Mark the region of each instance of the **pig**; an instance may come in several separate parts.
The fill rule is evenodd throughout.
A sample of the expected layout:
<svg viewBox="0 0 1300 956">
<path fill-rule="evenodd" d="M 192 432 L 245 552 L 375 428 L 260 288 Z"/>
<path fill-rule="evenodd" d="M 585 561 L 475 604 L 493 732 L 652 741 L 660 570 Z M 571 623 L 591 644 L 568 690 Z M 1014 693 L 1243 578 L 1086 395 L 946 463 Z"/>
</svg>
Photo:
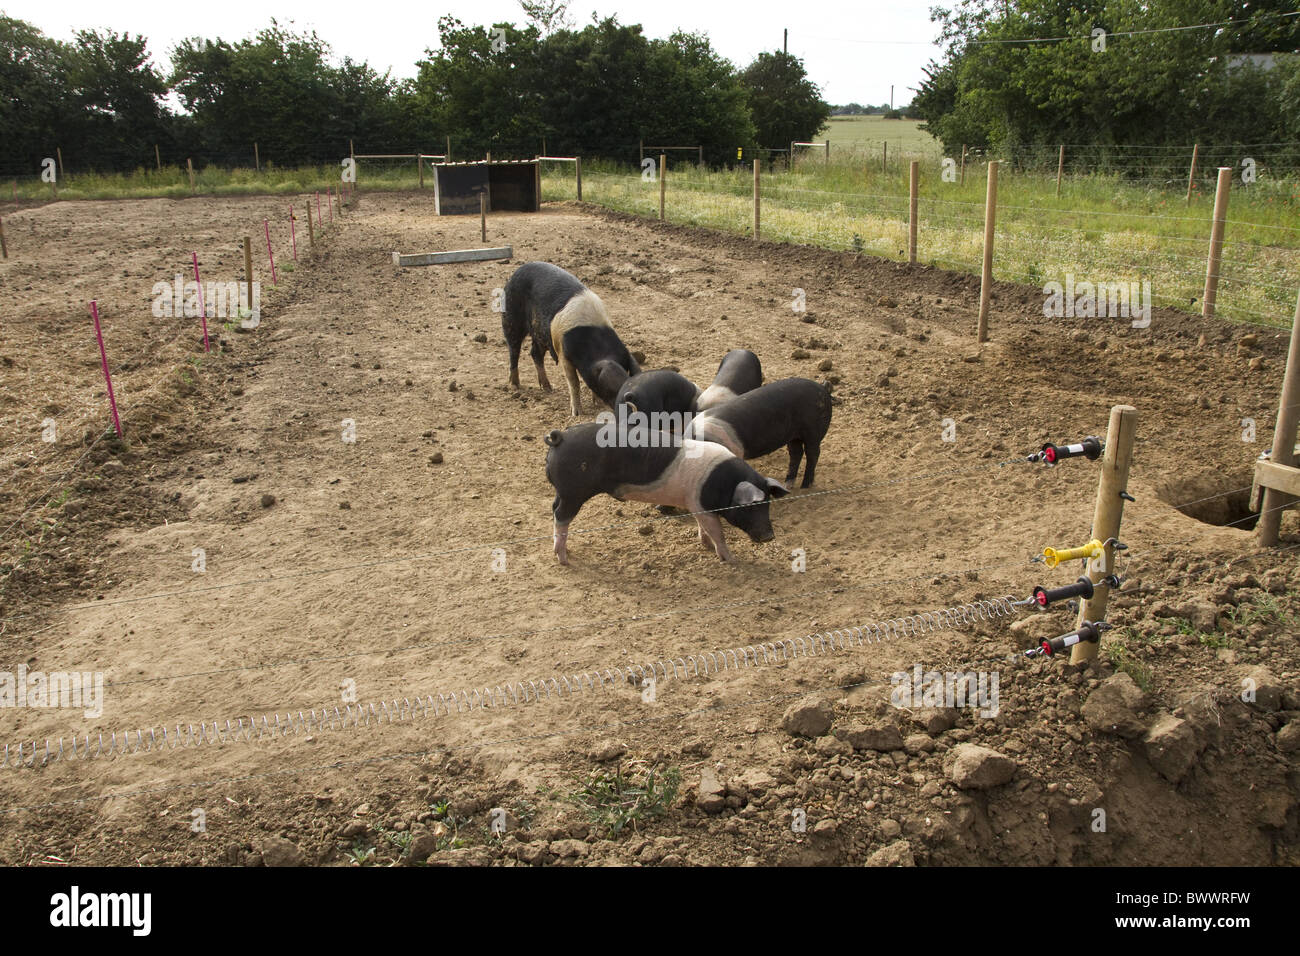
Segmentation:
<svg viewBox="0 0 1300 956">
<path fill-rule="evenodd" d="M 581 415 L 580 377 L 595 395 L 612 407 L 620 387 L 629 376 L 640 373 L 639 366 L 611 326 L 603 301 L 572 274 L 552 264 L 532 261 L 518 268 L 506 284 L 502 325 L 510 356 L 509 385 L 519 389 L 518 362 L 524 336 L 532 335 L 531 353 L 541 388 L 552 390 L 542 362 L 547 351 L 562 368 L 568 385 L 572 415 Z"/>
<path fill-rule="evenodd" d="M 546 463 L 546 476 L 557 492 L 553 503 L 554 551 L 561 565 L 568 565 L 567 539 L 569 525 L 584 503 L 602 492 L 617 499 L 677 506 L 695 515 L 703 547 L 713 550 L 723 562 L 735 562 L 725 542 L 721 518 L 743 531 L 756 543 L 774 539 L 769 512 L 770 501 L 789 493 L 784 484 L 760 474 L 719 444 L 669 438 L 666 434 L 654 446 L 636 447 L 609 443 L 600 438 L 601 424 L 593 422 L 550 432 L 544 439 L 549 448 Z"/>
<path fill-rule="evenodd" d="M 639 411 L 648 415 L 661 412 L 685 414 L 694 412 L 696 399 L 703 393 L 696 385 L 677 372 L 665 369 L 641 372 L 628 378 L 620 388 L 613 407 L 626 404 L 630 411 Z"/>
<path fill-rule="evenodd" d="M 720 443 L 740 458 L 749 459 L 762 457 L 784 446 L 788 448 L 790 460 L 785 483 L 792 483 L 797 475 L 802 455 L 806 454 L 807 460 L 802 487 L 813 485 L 822 440 L 829 428 L 832 412 L 831 395 L 825 387 L 808 379 L 788 378 L 762 386 L 695 416 L 685 432 L 685 438 Z"/>
<path fill-rule="evenodd" d="M 720 405 L 742 394 L 756 389 L 762 385 L 762 370 L 758 357 L 751 351 L 744 349 L 733 349 L 724 356 L 712 383 L 697 399 L 695 411 L 703 411 Z"/>
</svg>

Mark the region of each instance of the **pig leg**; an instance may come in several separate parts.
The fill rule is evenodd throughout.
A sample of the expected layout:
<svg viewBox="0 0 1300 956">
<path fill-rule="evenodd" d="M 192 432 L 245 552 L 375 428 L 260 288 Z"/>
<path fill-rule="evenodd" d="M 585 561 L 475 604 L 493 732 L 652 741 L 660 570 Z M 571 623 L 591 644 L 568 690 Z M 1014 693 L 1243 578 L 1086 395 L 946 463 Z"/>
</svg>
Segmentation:
<svg viewBox="0 0 1300 956">
<path fill-rule="evenodd" d="M 560 564 L 567 566 L 569 563 L 567 549 L 568 523 L 562 524 L 557 519 L 554 523 L 553 537 L 554 545 L 553 549 Z"/>
<path fill-rule="evenodd" d="M 515 389 L 520 389 L 520 384 L 518 373 L 518 365 L 522 342 L 508 341 L 509 353 L 509 373 L 508 384 Z"/>
<path fill-rule="evenodd" d="M 565 501 L 558 493 L 553 503 L 553 513 L 554 519 L 553 530 L 554 552 L 561 565 L 568 565 L 567 540 L 570 523 L 576 515 L 583 502 L 579 501 L 576 505 Z"/>
<path fill-rule="evenodd" d="M 553 389 L 546 374 L 544 364 L 545 348 L 539 345 L 535 338 L 530 353 L 533 360 L 537 374 L 539 386 L 548 391 Z M 516 372 L 514 384 L 518 384 Z"/>
<path fill-rule="evenodd" d="M 579 376 L 574 366 L 565 358 L 561 358 L 561 365 L 565 375 L 569 390 L 572 415 L 577 416 L 582 414 Z"/>
<path fill-rule="evenodd" d="M 785 481 L 787 485 L 791 484 L 797 475 L 800 463 L 805 451 L 805 446 L 802 440 L 796 439 L 788 444 L 789 464 Z M 810 451 L 809 456 L 809 467 L 815 459 Z"/>
<path fill-rule="evenodd" d="M 727 548 L 721 522 L 715 514 L 700 514 L 696 516 L 700 531 L 700 536 L 706 547 L 711 547 L 722 561 L 731 563 L 735 560 Z"/>
<path fill-rule="evenodd" d="M 808 487 L 813 484 L 816 465 L 820 454 L 820 442 L 808 444 L 806 451 L 806 463 L 802 487 Z"/>
</svg>

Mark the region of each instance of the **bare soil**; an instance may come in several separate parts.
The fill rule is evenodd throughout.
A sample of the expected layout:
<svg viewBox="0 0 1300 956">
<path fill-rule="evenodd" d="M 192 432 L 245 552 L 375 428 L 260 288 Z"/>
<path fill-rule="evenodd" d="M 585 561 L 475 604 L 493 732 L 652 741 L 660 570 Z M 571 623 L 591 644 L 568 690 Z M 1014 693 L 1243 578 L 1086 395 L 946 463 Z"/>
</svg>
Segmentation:
<svg viewBox="0 0 1300 956">
<path fill-rule="evenodd" d="M 974 345 L 979 281 L 965 275 L 637 220 L 574 203 L 490 219 L 488 243 L 513 245 L 513 261 L 400 269 L 391 254 L 478 246 L 478 220 L 433 216 L 431 195 L 366 195 L 309 248 L 300 230 L 299 263 L 271 290 L 260 235 L 269 218 L 280 268 L 290 259 L 284 200 L 247 198 L 55 204 L 4 212 L 9 242 L 0 330 L 0 670 L 102 671 L 106 685 L 102 719 L 67 708 L 0 708 L 0 741 L 11 743 L 11 766 L 0 769 L 0 860 L 8 864 L 367 864 L 436 863 L 841 864 L 905 860 L 923 864 L 1295 864 L 1300 767 L 1285 728 L 1300 708 L 1296 550 L 1259 552 L 1243 518 L 1253 459 L 1270 441 L 1287 337 L 1159 309 L 1147 331 L 1118 320 L 1044 318 L 1039 289 L 998 284 L 988 345 Z M 812 494 L 798 493 L 772 507 L 776 541 L 757 546 L 730 528 L 731 567 L 700 548 L 693 520 L 606 498 L 589 502 L 575 522 L 567 569 L 554 561 L 542 435 L 573 423 L 563 388 L 543 393 L 527 367 L 513 392 L 493 294 L 522 261 L 549 260 L 579 275 L 606 301 L 616 328 L 648 368 L 674 367 L 704 386 L 728 348 L 753 348 L 770 380 L 798 374 L 831 383 L 837 403 Z M 1126 588 L 1112 603 L 1110 641 L 1125 646 L 1091 667 L 1013 657 L 1040 637 L 1071 630 L 1069 611 L 999 620 L 657 685 L 652 703 L 631 683 L 517 705 L 178 749 L 46 762 L 44 741 L 309 711 L 504 686 L 773 641 L 1070 582 L 1079 570 L 1030 563 L 1043 547 L 1082 544 L 1090 532 L 1097 466 L 1008 464 L 1049 442 L 1102 434 L 1112 405 L 1133 404 L 1142 416 L 1124 526 Z M 1145 717 L 1186 716 L 1198 736 L 1195 766 L 1175 784 L 1154 769 L 1141 742 L 1093 729 L 1080 707 L 1118 664 L 1146 685 Z M 264 282 L 262 326 L 248 333 L 217 324 L 204 356 L 196 320 L 153 318 L 151 289 L 200 259 L 205 279 L 242 279 L 242 236 L 253 235 L 256 276 Z M 882 702 L 894 671 L 998 670 L 999 715 L 962 711 L 947 730 Z M 680 773 L 680 792 L 616 832 L 585 814 L 571 794 L 617 768 Z M 908 748 L 858 751 L 829 733 L 808 739 L 783 730 L 782 713 L 807 696 L 828 702 L 841 729 L 855 721 L 895 724 Z M 973 741 L 1014 759 L 1014 779 L 990 789 L 960 790 L 948 773 L 955 747 Z M 108 407 L 86 303 L 98 300 L 126 436 L 107 436 Z M 1262 665 L 1284 690 L 1271 707 L 1240 700 L 1241 668 Z M 701 775 L 723 782 L 721 808 L 700 797 Z M 502 838 L 488 829 L 496 807 L 510 811 Z M 1286 515 L 1283 545 L 1300 543 L 1295 513 Z M 58 442 L 40 441 L 45 418 L 56 420 Z M 782 477 L 781 453 L 756 465 Z M 1242 441 L 1245 418 L 1257 422 L 1257 441 Z"/>
</svg>

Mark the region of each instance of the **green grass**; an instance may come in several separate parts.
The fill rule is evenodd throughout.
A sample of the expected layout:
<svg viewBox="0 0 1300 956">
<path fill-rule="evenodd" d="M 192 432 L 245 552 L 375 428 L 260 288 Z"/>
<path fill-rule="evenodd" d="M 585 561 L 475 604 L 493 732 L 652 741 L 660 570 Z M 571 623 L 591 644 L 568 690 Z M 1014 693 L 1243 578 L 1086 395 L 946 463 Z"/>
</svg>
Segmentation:
<svg viewBox="0 0 1300 956">
<path fill-rule="evenodd" d="M 1150 643 L 1147 639 L 1140 637 L 1131 629 L 1127 629 L 1112 636 L 1103 644 L 1102 651 L 1107 659 L 1117 671 L 1127 673 L 1144 692 L 1149 691 L 1152 685 L 1153 671 L 1151 667 L 1138 658 L 1131 644 Z"/>
<path fill-rule="evenodd" d="M 1042 287 L 1046 281 L 1149 282 L 1153 304 L 1197 312 L 1203 291 L 1213 200 L 1199 193 L 1187 204 L 1184 184 L 1171 181 L 1168 188 L 1129 182 L 1117 173 L 1067 177 L 1057 198 L 1055 174 L 1005 168 L 1000 173 L 994 264 L 994 278 Z M 882 168 L 880 156 L 861 158 L 833 148 L 829 164 L 815 151 L 798 158 L 792 172 L 779 163 L 762 174 L 762 238 L 906 260 L 908 232 L 908 170 L 891 150 L 889 168 Z M 1217 313 L 1221 318 L 1264 325 L 1290 326 L 1300 278 L 1300 185 L 1294 181 L 1261 181 L 1248 188 L 1234 187 L 1229 204 Z M 986 165 L 970 160 L 963 182 L 944 182 L 941 159 L 936 152 L 920 159 L 918 261 L 942 268 L 978 274 L 982 257 Z M 666 219 L 674 222 L 752 235 L 752 170 L 702 170 L 686 162 L 670 163 L 666 186 Z M 659 187 L 628 167 L 598 162 L 584 166 L 584 200 L 646 217 L 658 217 Z M 543 199 L 549 201 L 575 198 L 572 168 L 549 164 L 543 168 Z"/>
<path fill-rule="evenodd" d="M 611 837 L 630 827 L 635 830 L 641 822 L 664 815 L 669 811 L 679 792 L 681 777 L 679 769 L 650 767 L 639 761 L 633 761 L 611 772 L 603 770 L 593 772 L 568 798 L 582 808 L 592 823 L 600 827 Z"/>
<path fill-rule="evenodd" d="M 929 134 L 921 130 L 922 121 L 909 119 L 887 120 L 881 115 L 833 117 L 814 140 L 831 142 L 832 157 L 845 150 L 855 151 L 860 154 L 880 156 L 883 142 L 889 142 L 889 152 L 916 156 L 925 155 L 937 157 L 941 151 L 941 144 Z"/>
</svg>

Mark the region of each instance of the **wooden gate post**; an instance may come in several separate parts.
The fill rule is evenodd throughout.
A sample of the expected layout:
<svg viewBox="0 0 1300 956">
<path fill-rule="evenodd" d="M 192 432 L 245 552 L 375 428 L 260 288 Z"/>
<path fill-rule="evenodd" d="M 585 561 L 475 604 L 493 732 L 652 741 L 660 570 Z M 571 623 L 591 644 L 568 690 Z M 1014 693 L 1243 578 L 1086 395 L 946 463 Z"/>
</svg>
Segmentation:
<svg viewBox="0 0 1300 956">
<path fill-rule="evenodd" d="M 1065 152 L 1065 147 L 1063 143 L 1059 148 L 1057 177 L 1056 188 L 1056 197 L 1060 199 L 1062 181 Z"/>
<path fill-rule="evenodd" d="M 1106 542 L 1118 538 L 1125 499 L 1138 418 L 1137 411 L 1133 406 L 1117 405 L 1111 411 L 1099 481 L 1091 537 Z M 1082 601 L 1076 626 L 1081 626 L 1084 621 L 1098 622 L 1104 620 L 1111 590 L 1107 585 L 1096 589 L 1093 597 Z M 1089 559 L 1088 574 L 1094 585 L 1115 571 L 1115 549 L 1113 543 L 1107 545 L 1101 558 Z M 1073 647 L 1070 660 L 1073 665 L 1096 658 L 1100 646 L 1099 642 L 1081 642 Z"/>
<path fill-rule="evenodd" d="M 1296 469 L 1295 442 L 1300 419 L 1300 297 L 1298 297 L 1275 429 L 1270 460 L 1256 464 L 1256 478 L 1282 485 L 1289 476 L 1291 484 L 1300 490 L 1300 469 Z M 1264 483 L 1257 528 L 1259 545 L 1270 548 L 1278 543 L 1283 508 L 1295 503 L 1297 497 L 1277 487 Z M 1261 475 L 1261 471 L 1268 471 L 1270 475 Z"/>
<path fill-rule="evenodd" d="M 661 153 L 659 157 L 659 167 L 658 172 L 660 185 L 659 208 L 659 220 L 663 221 L 665 217 L 666 166 L 666 154 Z"/>
<path fill-rule="evenodd" d="M 984 243 L 981 282 L 980 305 L 978 319 L 977 342 L 982 343 L 988 341 L 988 316 L 991 298 L 992 269 L 997 193 L 998 161 L 990 161 L 988 165 L 986 199 Z"/>
<path fill-rule="evenodd" d="M 909 179 L 909 241 L 908 246 L 909 264 L 915 265 L 917 261 L 918 209 L 919 161 L 914 160 L 910 162 Z"/>
<path fill-rule="evenodd" d="M 577 201 L 582 201 L 582 162 L 579 155 L 575 160 L 576 188 L 576 195 Z"/>
<path fill-rule="evenodd" d="M 1202 317 L 1213 317 L 1215 310 L 1225 224 L 1232 173 L 1232 167 L 1219 167 L 1211 235 L 1207 262 L 1206 279 L 1204 287 Z"/>
<path fill-rule="evenodd" d="M 756 242 L 760 237 L 760 161 L 756 158 L 753 162 L 753 235 Z"/>
<path fill-rule="evenodd" d="M 1189 172 L 1186 202 L 1189 206 L 1191 201 L 1199 149 L 1199 144 L 1194 144 L 1193 152 Z"/>
</svg>

